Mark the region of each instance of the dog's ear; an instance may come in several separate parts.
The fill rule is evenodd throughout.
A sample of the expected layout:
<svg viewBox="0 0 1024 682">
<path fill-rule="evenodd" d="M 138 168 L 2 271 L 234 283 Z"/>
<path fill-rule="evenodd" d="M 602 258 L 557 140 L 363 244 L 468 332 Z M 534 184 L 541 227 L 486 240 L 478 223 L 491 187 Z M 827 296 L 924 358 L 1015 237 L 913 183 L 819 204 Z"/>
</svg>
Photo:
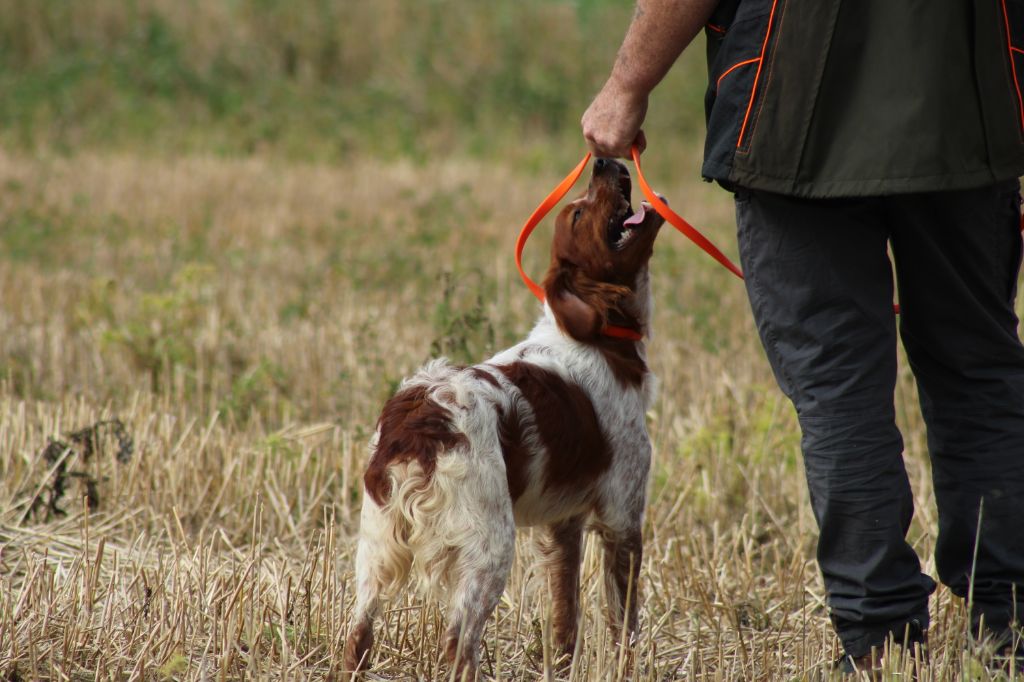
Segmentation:
<svg viewBox="0 0 1024 682">
<path fill-rule="evenodd" d="M 630 292 L 627 287 L 606 283 L 598 282 L 585 275 L 579 268 L 562 266 L 552 270 L 545 279 L 544 286 L 546 299 L 560 327 L 576 340 L 584 342 L 594 340 L 606 324 L 609 313 L 618 307 L 618 301 Z"/>
<path fill-rule="evenodd" d="M 572 337 L 580 341 L 592 340 L 598 334 L 602 325 L 602 319 L 600 313 L 581 298 L 571 288 L 571 275 L 568 270 L 561 269 L 555 277 L 549 277 L 545 282 L 545 296 L 559 326 Z"/>
</svg>

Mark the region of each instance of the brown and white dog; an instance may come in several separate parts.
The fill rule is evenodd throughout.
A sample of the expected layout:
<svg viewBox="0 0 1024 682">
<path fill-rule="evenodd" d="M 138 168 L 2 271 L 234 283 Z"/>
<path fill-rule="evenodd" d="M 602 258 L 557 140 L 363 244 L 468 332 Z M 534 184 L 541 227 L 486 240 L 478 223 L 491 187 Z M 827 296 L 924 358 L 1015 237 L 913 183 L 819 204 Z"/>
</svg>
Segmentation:
<svg viewBox="0 0 1024 682">
<path fill-rule="evenodd" d="M 644 418 L 656 384 L 646 365 L 644 342 L 603 335 L 605 325 L 627 327 L 647 336 L 651 309 L 648 262 L 663 219 L 646 204 L 635 214 L 630 205 L 631 185 L 627 168 L 613 160 L 597 159 L 587 193 L 568 204 L 556 218 L 550 266 L 545 277 L 545 312 L 526 340 L 468 369 L 451 365 L 444 359 L 432 361 L 404 382 L 380 415 L 367 470 L 356 564 L 356 603 L 343 663 L 349 672 L 366 667 L 373 642 L 372 626 L 380 595 L 394 594 L 413 574 L 424 589 L 442 588 L 448 598 L 446 654 L 460 679 L 475 679 L 483 628 L 503 591 L 513 563 L 515 526 L 542 526 L 540 547 L 553 599 L 553 635 L 560 649 L 571 655 L 575 647 L 583 529 L 596 529 L 603 543 L 610 626 L 635 632 L 638 602 L 635 593 L 642 551 L 641 532 L 651 451 Z"/>
</svg>

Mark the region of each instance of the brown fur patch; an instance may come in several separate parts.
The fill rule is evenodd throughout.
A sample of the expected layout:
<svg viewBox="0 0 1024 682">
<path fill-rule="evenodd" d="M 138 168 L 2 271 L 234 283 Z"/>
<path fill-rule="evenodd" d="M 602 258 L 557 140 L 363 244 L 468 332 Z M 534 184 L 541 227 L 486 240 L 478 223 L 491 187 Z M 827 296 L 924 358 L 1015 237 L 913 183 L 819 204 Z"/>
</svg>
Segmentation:
<svg viewBox="0 0 1024 682">
<path fill-rule="evenodd" d="M 434 472 L 438 451 L 469 445 L 468 440 L 464 434 L 453 431 L 448 411 L 428 396 L 429 386 L 417 385 L 399 391 L 386 404 L 378 421 L 379 439 L 364 476 L 364 484 L 368 493 L 379 506 L 385 504 L 390 495 L 390 478 L 386 470 L 394 464 L 409 461 L 418 462 L 428 479 Z"/>
<path fill-rule="evenodd" d="M 476 378 L 489 384 L 495 388 L 501 389 L 501 384 L 494 375 L 478 366 L 474 366 L 469 369 L 470 373 Z"/>
<path fill-rule="evenodd" d="M 609 324 L 639 331 L 640 324 L 634 317 L 623 312 L 617 307 L 620 299 L 629 293 L 628 288 L 606 284 L 595 283 L 578 267 L 559 267 L 553 264 L 545 280 L 545 287 L 547 299 L 558 324 L 564 331 L 577 340 L 597 347 L 618 381 L 627 387 L 640 385 L 647 371 L 647 366 L 640 356 L 635 341 L 602 335 L 601 328 Z"/>
<path fill-rule="evenodd" d="M 510 497 L 513 503 L 522 495 L 528 485 L 528 473 L 527 469 L 530 458 L 530 454 L 523 441 L 523 435 L 521 417 L 518 411 L 514 409 L 499 412 L 499 441 L 505 463 L 507 480 Z"/>
<path fill-rule="evenodd" d="M 595 343 L 615 377 L 623 386 L 634 387 L 641 385 L 648 370 L 646 364 L 639 354 L 636 343 L 628 340 L 607 337 L 603 337 Z"/>
<path fill-rule="evenodd" d="M 616 537 L 604 537 L 606 584 L 608 591 L 608 621 L 617 637 L 624 619 L 628 633 L 635 633 L 637 625 L 639 594 L 639 575 L 643 557 L 642 538 L 639 530 Z M 629 601 L 625 620 L 623 615 Z M 631 589 L 631 596 L 626 599 Z"/>
<path fill-rule="evenodd" d="M 514 409 L 507 411 L 496 405 L 498 417 L 499 440 L 506 469 L 507 483 L 510 497 L 513 502 L 519 498 L 525 490 L 528 483 L 527 466 L 530 454 L 524 445 L 519 413 Z M 490 372 L 479 366 L 474 366 L 468 369 L 474 377 L 500 390 L 502 386 L 499 380 Z"/>
<path fill-rule="evenodd" d="M 577 341 L 598 347 L 618 381 L 627 387 L 641 384 L 648 369 L 639 355 L 634 341 L 604 336 L 601 328 L 610 325 L 641 331 L 641 322 L 628 312 L 626 302 L 636 294 L 637 276 L 649 261 L 663 219 L 653 211 L 634 230 L 639 231 L 625 247 L 617 249 L 609 241 L 609 228 L 626 217 L 624 203 L 628 203 L 628 174 L 622 163 L 607 161 L 595 165 L 592 180 L 586 193 L 563 208 L 556 219 L 550 264 L 543 283 L 545 297 L 560 328 Z"/>
<path fill-rule="evenodd" d="M 343 659 L 344 671 L 351 672 L 364 670 L 369 667 L 369 654 L 374 642 L 374 637 L 371 622 L 359 622 L 351 631 L 347 640 Z"/>
<path fill-rule="evenodd" d="M 589 483 L 609 468 L 612 456 L 610 447 L 601 428 L 593 405 L 586 393 L 577 385 L 566 382 L 559 375 L 529 363 L 519 362 L 499 367 L 502 372 L 520 391 L 533 410 L 539 436 L 548 452 L 545 474 L 545 486 L 560 486 Z"/>
<path fill-rule="evenodd" d="M 577 636 L 579 577 L 582 554 L 582 541 L 583 521 L 581 517 L 575 517 L 547 527 L 539 543 L 539 547 L 548 570 L 548 584 L 551 592 L 552 604 L 552 626 L 555 644 L 563 655 L 573 655 Z"/>
<path fill-rule="evenodd" d="M 558 324 L 564 331 L 577 340 L 597 347 L 618 381 L 626 387 L 639 386 L 648 370 L 640 355 L 635 341 L 602 335 L 601 328 L 609 324 L 639 331 L 640 324 L 634 317 L 619 310 L 617 306 L 623 290 L 630 291 L 623 287 L 596 284 L 577 268 L 569 269 L 552 266 L 544 282 L 547 299 Z"/>
</svg>

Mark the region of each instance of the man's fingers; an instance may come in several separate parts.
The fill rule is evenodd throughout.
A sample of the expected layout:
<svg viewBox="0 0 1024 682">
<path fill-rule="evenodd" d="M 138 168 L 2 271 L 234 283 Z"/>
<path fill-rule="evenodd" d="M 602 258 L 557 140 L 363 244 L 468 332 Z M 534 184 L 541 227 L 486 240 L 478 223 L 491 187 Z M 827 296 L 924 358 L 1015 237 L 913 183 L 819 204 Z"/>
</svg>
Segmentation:
<svg viewBox="0 0 1024 682">
<path fill-rule="evenodd" d="M 585 131 L 584 137 L 588 147 L 595 156 L 602 157 L 607 157 L 628 158 L 631 153 L 631 144 L 626 137 L 620 136 L 616 139 L 609 139 L 597 133 Z M 642 143 L 641 149 L 647 145 L 645 139 Z"/>
<path fill-rule="evenodd" d="M 626 98 L 606 85 L 581 117 L 581 125 L 584 138 L 591 152 L 597 156 L 629 158 L 632 145 L 636 144 L 642 151 L 646 146 L 646 139 L 640 127 L 646 112 L 646 99 L 635 100 Z"/>
<path fill-rule="evenodd" d="M 594 142 L 588 144 L 589 149 L 595 157 L 613 158 L 626 156 L 619 147 L 609 146 Z"/>
<path fill-rule="evenodd" d="M 640 154 L 643 154 L 647 146 L 647 142 L 645 134 L 641 128 L 638 132 L 633 144 L 637 147 Z"/>
<path fill-rule="evenodd" d="M 585 134 L 584 136 L 588 147 L 593 155 L 599 157 L 623 157 L 628 155 L 628 152 L 624 154 L 622 150 L 623 144 L 611 142 L 599 138 L 592 134 L 590 135 Z"/>
</svg>

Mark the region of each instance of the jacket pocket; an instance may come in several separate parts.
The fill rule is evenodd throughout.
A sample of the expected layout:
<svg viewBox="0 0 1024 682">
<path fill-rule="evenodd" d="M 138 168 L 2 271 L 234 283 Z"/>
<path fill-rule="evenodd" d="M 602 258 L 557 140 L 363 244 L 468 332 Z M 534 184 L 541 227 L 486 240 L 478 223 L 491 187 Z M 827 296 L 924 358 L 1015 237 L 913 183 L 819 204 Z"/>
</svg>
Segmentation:
<svg viewBox="0 0 1024 682">
<path fill-rule="evenodd" d="M 707 125 L 707 134 L 705 142 L 705 161 L 708 166 L 717 169 L 707 173 L 707 177 L 720 177 L 726 174 L 736 150 L 736 143 L 752 92 L 761 56 L 761 50 L 767 16 L 756 16 L 748 18 L 739 18 L 727 26 L 727 34 L 719 36 L 708 30 L 708 86 L 705 95 L 705 110 Z"/>
<path fill-rule="evenodd" d="M 728 30 L 735 18 L 741 0 L 721 0 L 713 11 L 705 27 L 708 35 L 709 39 L 723 39 Z"/>
</svg>

